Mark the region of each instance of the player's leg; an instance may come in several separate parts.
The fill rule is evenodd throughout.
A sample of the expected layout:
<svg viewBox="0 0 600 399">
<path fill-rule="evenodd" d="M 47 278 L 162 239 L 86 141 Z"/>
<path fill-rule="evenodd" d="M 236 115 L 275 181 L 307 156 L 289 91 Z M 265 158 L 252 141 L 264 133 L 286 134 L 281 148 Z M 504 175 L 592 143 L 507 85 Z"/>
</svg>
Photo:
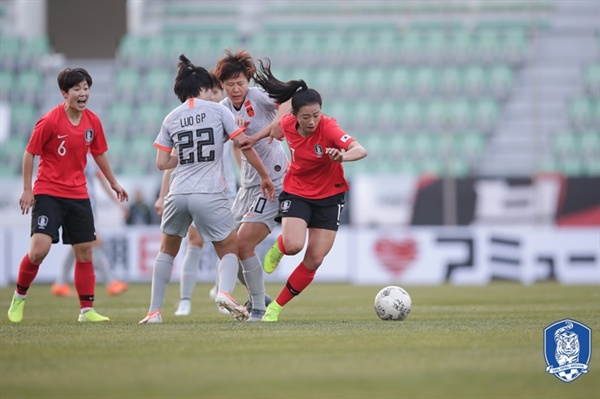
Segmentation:
<svg viewBox="0 0 600 399">
<path fill-rule="evenodd" d="M 140 324 L 153 323 L 162 323 L 161 311 L 166 291 L 172 275 L 173 263 L 181 244 L 182 237 L 175 235 L 170 235 L 163 233 L 161 240 L 160 250 L 155 260 L 154 264 L 151 289 L 151 302 L 147 316 L 139 322 Z"/>
<path fill-rule="evenodd" d="M 299 294 L 313 281 L 317 268 L 321 265 L 324 258 L 330 250 L 333 245 L 337 231 L 311 228 L 309 231 L 309 237 L 306 252 L 303 260 L 294 270 L 290 275 L 285 286 L 277 297 L 268 308 L 262 321 L 277 321 L 277 319 L 282 307 Z"/>
<path fill-rule="evenodd" d="M 16 287 L 8 313 L 9 320 L 13 322 L 20 322 L 23 317 L 23 312 L 28 290 L 37 275 L 40 265 L 49 252 L 52 244 L 59 241 L 59 229 L 62 224 L 64 214 L 61 201 L 53 197 L 45 195 L 37 195 L 31 213 L 31 232 L 30 247 L 28 252 L 21 261 L 17 277 Z"/>
<path fill-rule="evenodd" d="M 180 300 L 175 315 L 182 316 L 186 316 L 190 314 L 191 310 L 191 299 L 196 282 L 197 274 L 202 257 L 204 243 L 198 231 L 193 225 L 188 230 L 188 243 L 180 275 Z"/>
<path fill-rule="evenodd" d="M 20 263 L 15 290 L 8 313 L 8 317 L 11 322 L 20 322 L 23 317 L 24 308 L 28 290 L 36 276 L 38 272 L 40 264 L 49 252 L 53 239 L 52 237 L 46 234 L 34 233 L 31 238 L 29 252 L 23 258 Z"/>
<path fill-rule="evenodd" d="M 240 261 L 243 271 L 243 275 L 250 298 L 252 306 L 250 321 L 260 321 L 266 309 L 265 302 L 265 290 L 263 270 L 261 262 L 256 254 L 255 249 L 261 241 L 262 241 L 269 235 L 270 231 L 268 227 L 264 223 L 258 222 L 243 222 L 238 231 L 238 248 Z"/>
<path fill-rule="evenodd" d="M 228 310 L 233 317 L 239 321 L 245 321 L 249 316 L 246 308 L 238 303 L 233 297 L 233 293 L 237 279 L 237 274 L 239 267 L 239 260 L 237 254 L 238 240 L 236 231 L 232 230 L 228 237 L 221 241 L 214 241 L 213 245 L 220 259 L 217 272 L 218 273 L 219 289 L 215 301 L 217 305 Z"/>
</svg>

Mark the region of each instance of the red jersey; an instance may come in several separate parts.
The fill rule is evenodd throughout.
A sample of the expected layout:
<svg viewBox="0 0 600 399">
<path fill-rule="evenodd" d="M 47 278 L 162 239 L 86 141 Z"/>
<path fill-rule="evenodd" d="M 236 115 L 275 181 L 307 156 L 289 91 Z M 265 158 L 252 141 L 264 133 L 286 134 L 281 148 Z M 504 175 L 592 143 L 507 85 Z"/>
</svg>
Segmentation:
<svg viewBox="0 0 600 399">
<path fill-rule="evenodd" d="M 325 152 L 326 148 L 334 148 L 348 150 L 349 145 L 356 140 L 339 127 L 334 118 L 322 115 L 318 125 L 314 132 L 308 137 L 302 137 L 296 130 L 297 118 L 289 113 L 283 117 L 280 123 L 291 153 L 291 163 L 285 176 L 283 184 L 283 190 L 288 193 L 311 199 L 320 199 L 332 196 L 349 190 L 349 186 L 344 176 L 342 164 L 331 160 Z"/>
<path fill-rule="evenodd" d="M 45 115 L 36 123 L 26 151 L 40 157 L 37 175 L 33 190 L 34 195 L 43 194 L 72 199 L 84 199 L 89 198 L 84 171 L 86 165 L 88 149 L 93 156 L 104 154 L 108 148 L 106 140 L 100 120 L 92 111 L 85 109 L 82 114 L 81 120 L 78 126 L 74 126 L 70 121 L 64 108 L 64 104 L 60 104 Z"/>
</svg>

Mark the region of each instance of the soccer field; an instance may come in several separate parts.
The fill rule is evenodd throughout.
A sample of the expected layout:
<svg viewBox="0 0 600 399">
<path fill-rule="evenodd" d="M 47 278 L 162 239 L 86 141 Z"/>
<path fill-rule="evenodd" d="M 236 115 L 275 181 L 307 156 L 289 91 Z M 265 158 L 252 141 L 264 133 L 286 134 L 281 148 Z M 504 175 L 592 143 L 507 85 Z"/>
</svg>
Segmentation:
<svg viewBox="0 0 600 399">
<path fill-rule="evenodd" d="M 381 287 L 315 283 L 283 309 L 278 323 L 240 323 L 217 312 L 208 297 L 209 285 L 201 284 L 196 287 L 191 317 L 184 318 L 173 316 L 179 288 L 174 284 L 169 287 L 162 325 L 138 325 L 149 305 L 150 285 L 134 285 L 121 297 L 108 297 L 99 284 L 96 302 L 97 311 L 112 318 L 108 324 L 78 324 L 77 319 L 78 304 L 75 298 L 53 298 L 47 285 L 34 285 L 31 289 L 22 324 L 10 324 L 5 315 L 13 287 L 0 290 L 2 313 L 0 324 L 0 398 L 377 398 L 600 398 L 600 357 L 594 352 L 600 348 L 600 286 L 563 286 L 552 283 L 541 283 L 530 286 L 510 283 L 496 283 L 486 286 L 406 286 L 413 300 L 412 312 L 404 322 L 379 321 L 373 309 L 373 298 Z M 548 325 L 565 318 L 576 320 L 592 329 L 592 355 L 588 373 L 568 384 L 545 372 L 543 332 Z M 267 292 L 275 297 L 282 285 L 267 285 Z M 239 299 L 246 297 L 239 285 L 235 292 Z"/>
</svg>

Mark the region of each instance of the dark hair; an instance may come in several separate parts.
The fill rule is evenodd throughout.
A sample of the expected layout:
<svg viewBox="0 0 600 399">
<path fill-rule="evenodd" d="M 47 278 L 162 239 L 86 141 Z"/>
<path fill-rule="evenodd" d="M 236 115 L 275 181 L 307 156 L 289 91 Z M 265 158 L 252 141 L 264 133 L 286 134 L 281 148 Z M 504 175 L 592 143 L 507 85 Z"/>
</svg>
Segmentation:
<svg viewBox="0 0 600 399">
<path fill-rule="evenodd" d="M 214 71 L 214 69 L 212 69 L 208 71 L 213 81 L 213 90 L 215 86 L 216 87 L 220 90 L 223 90 L 223 88 Z"/>
<path fill-rule="evenodd" d="M 196 66 L 183 54 L 179 55 L 178 72 L 175 79 L 174 92 L 178 98 L 182 103 L 190 98 L 197 97 L 199 94 L 201 89 L 211 90 L 213 86 L 213 81 L 208 71 L 204 68 L 200 66 Z"/>
<path fill-rule="evenodd" d="M 91 76 L 85 69 L 81 68 L 67 68 L 58 74 L 57 81 L 59 87 L 61 91 L 68 92 L 71 88 L 80 83 L 86 81 L 90 89 L 93 82 Z"/>
<path fill-rule="evenodd" d="M 286 82 L 282 82 L 274 77 L 270 69 L 270 61 L 267 57 L 265 63 L 259 59 L 260 66 L 260 70 L 255 73 L 254 81 L 264 89 L 268 94 L 270 98 L 274 99 L 276 103 L 281 104 L 287 101 L 291 98 L 292 113 L 296 115 L 300 109 L 304 106 L 317 103 L 322 107 L 322 99 L 319 93 L 315 90 L 309 88 L 304 80 L 291 80 Z"/>
<path fill-rule="evenodd" d="M 240 74 L 244 76 L 250 81 L 256 72 L 256 67 L 249 52 L 245 50 L 241 50 L 233 54 L 230 49 L 225 49 L 225 56 L 218 60 L 215 69 L 215 75 L 220 82 L 236 77 Z"/>
</svg>

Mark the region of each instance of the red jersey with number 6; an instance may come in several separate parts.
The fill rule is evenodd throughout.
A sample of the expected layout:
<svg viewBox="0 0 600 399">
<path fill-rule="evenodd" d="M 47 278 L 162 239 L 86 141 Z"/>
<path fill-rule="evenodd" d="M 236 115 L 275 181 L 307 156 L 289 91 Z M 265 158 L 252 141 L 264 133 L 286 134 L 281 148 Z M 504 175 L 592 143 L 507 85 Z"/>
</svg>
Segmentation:
<svg viewBox="0 0 600 399">
<path fill-rule="evenodd" d="M 329 197 L 349 190 L 349 186 L 344 176 L 342 164 L 331 160 L 325 152 L 327 148 L 334 148 L 348 150 L 349 145 L 356 140 L 338 126 L 334 118 L 322 115 L 318 125 L 314 132 L 308 137 L 302 137 L 296 130 L 297 118 L 289 113 L 283 117 L 280 123 L 291 153 L 292 160 L 284 179 L 283 190 L 288 193 L 311 199 L 320 199 Z"/>
<path fill-rule="evenodd" d="M 43 194 L 72 199 L 84 199 L 89 197 L 86 185 L 85 169 L 88 150 L 94 156 L 103 154 L 108 148 L 102 125 L 97 115 L 87 109 L 83 111 L 79 125 L 75 126 L 71 123 L 64 108 L 64 104 L 60 104 L 45 115 L 36 123 L 26 151 L 40 157 L 37 175 L 33 190 L 34 195 Z"/>
</svg>

